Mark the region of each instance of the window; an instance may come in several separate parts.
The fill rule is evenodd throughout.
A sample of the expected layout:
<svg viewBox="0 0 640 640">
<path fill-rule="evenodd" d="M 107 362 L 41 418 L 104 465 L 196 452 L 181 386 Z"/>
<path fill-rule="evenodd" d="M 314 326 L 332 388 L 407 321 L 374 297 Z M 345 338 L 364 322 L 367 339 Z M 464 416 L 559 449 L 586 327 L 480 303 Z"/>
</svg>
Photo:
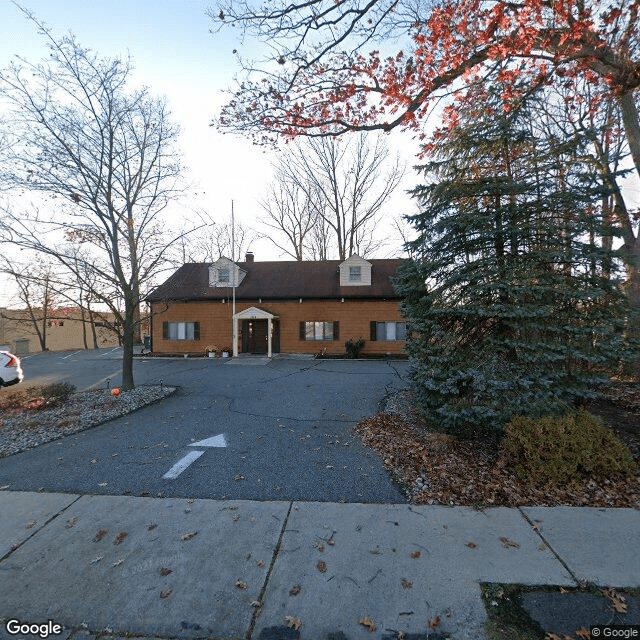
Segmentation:
<svg viewBox="0 0 640 640">
<path fill-rule="evenodd" d="M 170 340 L 198 340 L 200 337 L 199 322 L 163 322 L 163 339 Z"/>
<path fill-rule="evenodd" d="M 349 281 L 352 282 L 360 282 L 361 280 L 361 266 L 350 266 L 349 269 Z"/>
<path fill-rule="evenodd" d="M 300 339 L 306 341 L 323 341 L 339 340 L 339 322 L 300 322 Z"/>
<path fill-rule="evenodd" d="M 406 323 L 402 322 L 379 322 L 371 321 L 371 330 L 370 341 L 406 341 Z"/>
<path fill-rule="evenodd" d="M 227 267 L 223 268 L 218 269 L 218 281 L 221 283 L 229 283 L 230 281 L 230 269 Z"/>
</svg>

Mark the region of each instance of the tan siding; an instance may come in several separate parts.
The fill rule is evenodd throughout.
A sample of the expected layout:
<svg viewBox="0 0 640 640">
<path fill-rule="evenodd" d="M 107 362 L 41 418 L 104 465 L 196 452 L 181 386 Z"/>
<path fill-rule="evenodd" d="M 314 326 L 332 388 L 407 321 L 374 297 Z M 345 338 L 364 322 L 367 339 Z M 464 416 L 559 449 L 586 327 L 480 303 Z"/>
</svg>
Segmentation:
<svg viewBox="0 0 640 640">
<path fill-rule="evenodd" d="M 370 321 L 402 321 L 397 301 L 361 301 L 347 300 L 343 303 L 339 301 L 265 301 L 261 303 L 256 300 L 237 302 L 236 312 L 255 306 L 278 316 L 280 320 L 280 353 L 318 353 L 324 349 L 333 354 L 345 353 L 344 344 L 348 339 L 364 338 L 365 342 L 363 353 L 383 353 L 396 354 L 401 352 L 405 343 L 401 341 L 370 341 Z M 167 305 L 156 303 L 152 305 L 153 321 L 153 351 L 159 353 L 204 353 L 205 346 L 214 344 L 221 348 L 231 346 L 232 316 L 231 303 L 212 302 L 177 302 Z M 340 322 L 340 340 L 328 341 L 300 341 L 299 336 L 300 321 Z M 193 341 L 163 340 L 162 335 L 162 325 L 163 321 L 176 322 L 200 322 L 200 339 Z"/>
<path fill-rule="evenodd" d="M 54 312 L 55 319 L 46 329 L 46 344 L 48 349 L 52 351 L 77 350 L 84 348 L 83 333 L 83 324 L 79 310 L 72 309 Z M 5 345 L 16 352 L 16 341 L 28 340 L 28 349 L 30 353 L 40 352 L 40 343 L 27 310 L 13 310 L 1 308 L 0 313 L 0 345 Z M 118 346 L 117 336 L 111 331 L 105 328 L 98 326 L 96 330 L 99 347 Z M 93 337 L 90 324 L 86 315 L 87 344 L 89 349 L 93 348 Z M 95 312 L 94 318 L 98 324 L 102 315 L 112 321 L 113 315 L 100 312 Z M 42 320 L 37 323 L 42 327 Z"/>
</svg>

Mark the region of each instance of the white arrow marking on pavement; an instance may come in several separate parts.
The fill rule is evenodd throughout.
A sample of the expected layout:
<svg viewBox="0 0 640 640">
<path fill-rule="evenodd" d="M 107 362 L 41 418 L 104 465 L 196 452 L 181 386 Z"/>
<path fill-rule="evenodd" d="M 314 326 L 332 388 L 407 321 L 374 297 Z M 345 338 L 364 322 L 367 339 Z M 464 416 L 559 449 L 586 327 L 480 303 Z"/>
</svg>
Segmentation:
<svg viewBox="0 0 640 640">
<path fill-rule="evenodd" d="M 205 451 L 191 451 L 174 465 L 163 477 L 165 479 L 174 479 L 180 475 L 185 469 L 202 455 Z M 190 444 L 187 446 L 196 447 L 226 447 L 227 445 L 224 434 L 218 434 L 218 435 Z"/>
<path fill-rule="evenodd" d="M 174 479 L 180 475 L 186 468 L 202 455 L 204 454 L 204 451 L 191 451 L 174 465 L 163 477 L 165 479 Z"/>
<path fill-rule="evenodd" d="M 226 447 L 227 445 L 224 434 L 220 434 L 194 443 L 187 446 L 198 447 Z"/>
</svg>

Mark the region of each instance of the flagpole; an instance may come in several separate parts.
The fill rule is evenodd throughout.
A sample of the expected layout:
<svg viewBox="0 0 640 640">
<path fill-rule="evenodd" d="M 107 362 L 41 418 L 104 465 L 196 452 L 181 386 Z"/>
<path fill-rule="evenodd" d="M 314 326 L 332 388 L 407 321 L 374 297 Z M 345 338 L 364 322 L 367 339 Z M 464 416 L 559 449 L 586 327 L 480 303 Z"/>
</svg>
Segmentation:
<svg viewBox="0 0 640 640">
<path fill-rule="evenodd" d="M 236 272 L 237 268 L 235 262 L 235 232 L 234 209 L 234 202 L 232 198 L 231 203 L 231 215 L 232 237 L 231 239 L 232 243 L 232 262 L 234 263 L 232 279 L 232 339 L 233 343 L 232 348 L 232 355 L 236 358 L 238 354 L 237 341 L 237 321 L 235 317 L 236 311 L 235 291 L 236 287 Z"/>
</svg>

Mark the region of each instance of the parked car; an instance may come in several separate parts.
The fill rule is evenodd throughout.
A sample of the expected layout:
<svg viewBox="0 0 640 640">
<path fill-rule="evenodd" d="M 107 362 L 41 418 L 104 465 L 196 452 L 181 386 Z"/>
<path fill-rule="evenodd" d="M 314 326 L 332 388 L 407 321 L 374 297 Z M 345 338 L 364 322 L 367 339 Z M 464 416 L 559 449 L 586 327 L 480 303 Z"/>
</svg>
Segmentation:
<svg viewBox="0 0 640 640">
<path fill-rule="evenodd" d="M 16 356 L 6 351 L 0 351 L 0 387 L 5 387 L 22 382 L 24 376 L 20 364 L 20 359 Z"/>
</svg>

